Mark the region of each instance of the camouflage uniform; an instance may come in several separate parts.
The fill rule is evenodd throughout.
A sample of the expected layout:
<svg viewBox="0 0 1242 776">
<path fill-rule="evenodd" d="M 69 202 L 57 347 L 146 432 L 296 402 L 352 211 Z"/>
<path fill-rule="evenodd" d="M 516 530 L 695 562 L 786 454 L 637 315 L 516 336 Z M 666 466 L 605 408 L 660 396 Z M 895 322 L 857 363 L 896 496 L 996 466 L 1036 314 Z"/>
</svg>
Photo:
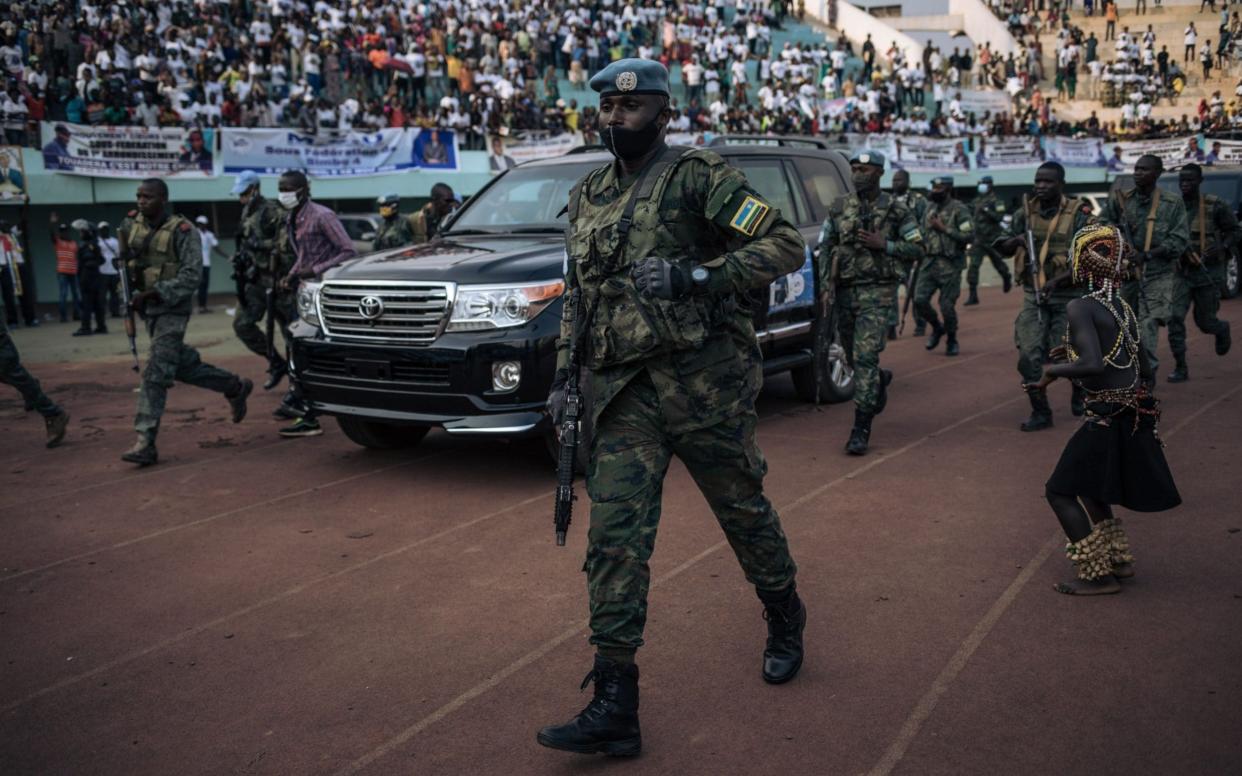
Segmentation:
<svg viewBox="0 0 1242 776">
<path fill-rule="evenodd" d="M 62 415 L 62 409 L 44 393 L 38 381 L 22 366 L 18 351 L 10 336 L 4 319 L 0 315 L 0 382 L 14 387 L 22 396 L 28 408 L 38 412 L 47 419 Z"/>
<path fill-rule="evenodd" d="M 708 150 L 667 149 L 646 175 L 620 180 L 614 163 L 591 172 L 571 191 L 565 305 L 558 348 L 558 366 L 566 368 L 573 327 L 583 326 L 581 351 L 594 428 L 586 482 L 592 505 L 586 562 L 593 643 L 602 650 L 629 651 L 641 646 L 650 577 L 648 565 L 661 512 L 662 482 L 673 454 L 682 459 L 718 518 L 748 580 L 760 591 L 781 591 L 791 586 L 796 571 L 777 514 L 761 489 L 767 465 L 755 441 L 755 400 L 762 382 L 762 361 L 750 318 L 736 301 L 802 265 L 805 247 L 798 231 L 748 186 L 744 176 Z M 666 300 L 639 293 L 630 273 L 635 262 L 653 256 L 675 261 L 687 269 L 699 263 L 711 268 L 708 287 L 680 299 Z M 628 236 L 618 221 L 632 196 L 636 203 Z M 577 289 L 582 289 L 582 310 L 576 309 Z"/>
<path fill-rule="evenodd" d="M 905 206 L 913 214 L 916 224 L 922 224 L 928 205 L 927 197 L 916 191 L 908 190 L 904 195 L 892 195 L 895 201 Z M 889 326 L 897 326 L 900 322 L 900 304 L 895 297 L 889 322 Z M 911 262 L 903 262 L 901 269 L 902 277 L 899 285 L 905 285 L 908 278 Z M 912 303 L 910 311 L 918 328 L 926 324 Z M 906 294 L 912 299 L 915 292 L 914 288 L 906 287 Z M 914 261 L 920 261 L 922 256 Z"/>
<path fill-rule="evenodd" d="M 1150 251 L 1151 256 L 1142 269 L 1141 280 L 1126 281 L 1121 294 L 1137 312 L 1140 328 L 1140 340 L 1154 376 L 1158 366 L 1157 349 L 1159 326 L 1166 326 L 1173 314 L 1172 305 L 1176 265 L 1189 246 L 1190 238 L 1185 208 L 1179 196 L 1162 190 L 1157 186 L 1150 196 L 1135 190 L 1111 193 L 1100 214 L 1100 221 L 1120 227 L 1136 251 Z M 1158 198 L 1153 216 L 1152 211 L 1154 198 Z"/>
<path fill-rule="evenodd" d="M 903 269 L 923 257 L 922 237 L 913 213 L 890 194 L 882 194 L 872 203 L 866 205 L 858 194 L 849 194 L 832 202 L 819 234 L 819 288 L 836 284 L 835 304 L 838 330 L 854 373 L 855 385 L 854 401 L 858 410 L 869 415 L 875 414 L 881 391 L 880 354 L 886 346 L 886 330 L 896 299 L 897 285 L 903 276 Z M 858 228 L 884 233 L 887 249 L 880 251 L 870 249 L 855 240 L 853 236 Z"/>
<path fill-rule="evenodd" d="M 1014 274 L 1023 291 L 1023 303 L 1014 325 L 1014 342 L 1019 354 L 1017 368 L 1024 382 L 1033 384 L 1041 378 L 1048 353 L 1054 347 L 1063 344 L 1067 325 L 1067 305 L 1071 301 L 1082 296 L 1084 291 L 1067 280 L 1037 306 L 1036 293 L 1041 286 L 1040 279 L 1033 278 L 1024 247 L 1015 257 Z M 1040 272 L 1043 284 L 1069 271 L 1069 251 L 1074 234 L 1090 221 L 1091 205 L 1084 200 L 1063 196 L 1056 206 L 1043 211 L 1038 200 L 1031 200 L 1014 214 L 1011 229 L 1007 236 L 1024 238 L 1029 214 L 1037 262 L 1040 254 L 1046 252 Z"/>
<path fill-rule="evenodd" d="M 920 266 L 914 301 L 921 316 L 935 328 L 939 327 L 943 317 L 943 329 L 951 337 L 955 335 L 958 327 L 955 305 L 961 289 L 961 277 L 965 262 L 965 246 L 974 236 L 972 221 L 967 207 L 951 197 L 942 203 L 930 202 L 921 225 L 926 254 Z M 948 231 L 941 232 L 931 227 L 931 218 L 937 214 L 944 223 Z M 930 303 L 932 295 L 939 292 L 940 317 Z"/>
<path fill-rule="evenodd" d="M 164 409 L 167 391 L 176 380 L 231 396 L 237 394 L 242 382 L 236 375 L 201 361 L 198 352 L 183 342 L 202 270 L 201 241 L 197 232 L 187 219 L 178 215 L 167 216 L 154 230 L 154 234 L 148 242 L 152 227 L 137 210 L 130 212 L 117 231 L 130 254 L 125 269 L 134 280 L 133 289 L 136 293 L 153 290 L 159 293 L 160 301 L 147 303 L 143 315 L 151 340 L 151 345 L 143 375 L 134 428 L 148 444 L 154 444 Z"/>
<path fill-rule="evenodd" d="M 981 266 L 985 257 L 989 258 L 994 268 L 1003 279 L 1010 276 L 1009 270 L 1004 261 L 999 255 L 989 249 L 993 241 L 1003 233 L 1002 220 L 1007 212 L 1006 206 L 992 190 L 987 193 L 977 198 L 973 203 L 973 219 L 976 235 L 971 245 L 967 275 L 968 286 L 972 289 L 978 287 Z"/>
<path fill-rule="evenodd" d="M 373 243 L 374 249 L 379 250 L 397 248 L 415 243 L 414 232 L 409 218 L 394 217 L 389 219 L 383 219 L 377 230 Z"/>
<path fill-rule="evenodd" d="M 264 358 L 268 357 L 266 333 L 259 325 L 266 315 L 266 289 L 276 288 L 275 304 L 279 326 L 287 344 L 292 341 L 289 326 L 296 317 L 296 299 L 294 293 L 280 289 L 278 282 L 291 268 L 293 255 L 288 248 L 284 225 L 288 216 L 279 204 L 255 194 L 243 212 L 241 227 L 237 236 L 238 246 L 254 264 L 257 274 L 256 282 L 247 282 L 233 324 L 235 334 L 249 350 Z"/>
<path fill-rule="evenodd" d="M 1195 324 L 1202 333 L 1215 335 L 1228 325 L 1218 318 L 1226 261 L 1239 236 L 1239 227 L 1236 217 L 1227 203 L 1213 195 L 1207 194 L 1188 201 L 1184 200 L 1192 249 L 1201 257 L 1202 265 L 1194 267 L 1179 261 L 1173 280 L 1171 314 L 1168 323 L 1168 339 L 1171 351 L 1178 366 L 1185 366 L 1186 332 L 1185 318 L 1193 303 Z M 1199 209 L 1202 199 L 1202 215 Z"/>
</svg>

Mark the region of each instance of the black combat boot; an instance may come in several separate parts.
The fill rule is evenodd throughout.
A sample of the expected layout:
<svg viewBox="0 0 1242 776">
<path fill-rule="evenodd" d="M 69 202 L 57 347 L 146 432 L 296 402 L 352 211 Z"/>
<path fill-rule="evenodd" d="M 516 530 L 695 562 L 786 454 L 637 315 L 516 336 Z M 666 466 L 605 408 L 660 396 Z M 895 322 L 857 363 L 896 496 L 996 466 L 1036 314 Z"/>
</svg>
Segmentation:
<svg viewBox="0 0 1242 776">
<path fill-rule="evenodd" d="M 927 322 L 933 327 L 931 333 L 928 337 L 925 346 L 926 350 L 933 350 L 937 348 L 945 332 L 939 320 L 934 319 Z"/>
<path fill-rule="evenodd" d="M 957 356 L 960 352 L 960 350 L 955 331 L 950 332 L 946 332 L 947 337 L 946 348 L 946 356 Z"/>
<path fill-rule="evenodd" d="M 225 394 L 232 410 L 232 423 L 241 423 L 247 412 L 247 399 L 254 387 L 253 382 L 246 378 L 239 378 L 233 391 Z"/>
<path fill-rule="evenodd" d="M 136 464 L 140 467 L 144 467 L 156 464 L 158 460 L 158 454 L 154 442 L 146 437 L 140 434 L 132 448 L 121 455 L 123 461 Z"/>
<path fill-rule="evenodd" d="M 268 376 L 263 386 L 264 391 L 269 391 L 278 385 L 288 372 L 288 368 L 286 362 L 282 360 L 276 359 L 269 362 Z"/>
<path fill-rule="evenodd" d="M 61 444 L 65 436 L 69 421 L 69 416 L 68 412 L 61 410 L 58 414 L 45 418 L 46 432 L 46 448 L 55 448 Z"/>
<path fill-rule="evenodd" d="M 887 327 L 887 339 L 890 341 L 894 341 L 898 338 L 897 329 L 896 325 L 891 325 Z"/>
<path fill-rule="evenodd" d="M 765 606 L 763 616 L 768 625 L 768 637 L 763 655 L 762 677 L 769 684 L 781 684 L 789 681 L 795 677 L 803 663 L 803 632 L 806 624 L 807 612 L 793 585 L 787 589 L 776 593 L 757 591 Z"/>
<path fill-rule="evenodd" d="M 1223 356 L 1227 354 L 1231 347 L 1231 341 L 1230 326 L 1228 321 L 1220 321 L 1221 325 L 1215 335 L 1215 351 L 1218 356 Z"/>
<path fill-rule="evenodd" d="M 639 672 L 636 665 L 618 662 L 596 655 L 593 669 L 583 680 L 581 689 L 585 689 L 588 683 L 594 680 L 594 696 L 588 705 L 575 717 L 563 725 L 545 727 L 537 733 L 537 742 L 546 747 L 580 753 L 602 753 L 614 756 L 635 756 L 641 752 L 641 735 L 638 716 L 639 698 L 638 686 Z"/>
<path fill-rule="evenodd" d="M 282 402 L 273 413 L 273 417 L 284 419 L 295 420 L 305 415 L 307 411 L 306 405 L 295 394 L 291 387 L 283 398 Z"/>
<path fill-rule="evenodd" d="M 963 304 L 966 306 L 972 306 L 980 304 L 977 292 L 977 285 L 970 285 L 967 299 Z"/>
<path fill-rule="evenodd" d="M 1002 274 L 1003 293 L 1008 294 L 1012 288 L 1012 275 L 1007 271 Z"/>
<path fill-rule="evenodd" d="M 1184 354 L 1175 355 L 1175 366 L 1173 370 L 1166 379 L 1171 383 L 1180 383 L 1189 380 L 1188 368 Z"/>
<path fill-rule="evenodd" d="M 1020 425 L 1021 431 L 1031 432 L 1053 427 L 1052 411 L 1045 390 L 1028 392 L 1028 394 L 1032 409 L 1032 413 L 1028 419 Z"/>
<path fill-rule="evenodd" d="M 886 406 L 888 397 L 887 392 L 887 388 L 893 379 L 893 371 L 881 368 L 880 373 L 881 379 L 879 393 L 873 415 L 878 415 L 882 413 Z"/>
<path fill-rule="evenodd" d="M 1082 417 L 1085 413 L 1085 393 L 1083 389 L 1076 384 L 1072 386 L 1071 403 L 1071 412 L 1074 417 Z"/>
<path fill-rule="evenodd" d="M 856 409 L 854 425 L 849 438 L 845 447 L 846 452 L 851 455 L 860 456 L 867 452 L 873 416 L 861 410 Z"/>
<path fill-rule="evenodd" d="M 915 337 L 921 337 L 925 336 L 926 332 L 926 326 L 925 322 L 921 321 L 917 321 L 913 333 Z"/>
</svg>

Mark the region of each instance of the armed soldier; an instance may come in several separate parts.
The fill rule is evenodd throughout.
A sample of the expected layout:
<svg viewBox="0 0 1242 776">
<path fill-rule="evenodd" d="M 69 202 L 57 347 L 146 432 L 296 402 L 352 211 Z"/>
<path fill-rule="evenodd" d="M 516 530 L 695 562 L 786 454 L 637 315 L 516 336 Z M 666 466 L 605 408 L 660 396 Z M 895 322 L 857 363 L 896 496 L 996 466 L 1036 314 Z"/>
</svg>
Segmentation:
<svg viewBox="0 0 1242 776">
<path fill-rule="evenodd" d="M 14 387 L 22 395 L 28 410 L 32 409 L 44 417 L 46 429 L 46 447 L 51 448 L 57 447 L 63 440 L 69 423 L 69 414 L 48 397 L 37 380 L 21 364 L 19 353 L 10 336 L 4 316 L 0 315 L 0 382 Z M 0 299 L 0 307 L 5 307 L 4 301 Z"/>
<path fill-rule="evenodd" d="M 819 235 L 819 287 L 825 298 L 822 306 L 836 311 L 838 330 L 850 362 L 855 371 L 855 422 L 845 449 L 850 455 L 863 455 L 867 451 L 872 421 L 886 407 L 888 386 L 893 373 L 879 368 L 879 357 L 885 346 L 885 329 L 896 302 L 897 284 L 902 280 L 904 267 L 923 259 L 922 237 L 913 213 L 892 196 L 880 192 L 879 181 L 884 169 L 885 157 L 874 150 L 857 154 L 850 160 L 855 192 L 836 199 L 831 205 Z"/>
<path fill-rule="evenodd" d="M 592 644 L 596 646 L 593 701 L 567 724 L 542 729 L 536 738 L 543 745 L 567 751 L 635 755 L 641 750 L 635 653 L 642 644 L 650 576 L 649 565 L 659 521 L 662 483 L 673 454 L 684 462 L 715 513 L 748 579 L 764 604 L 769 633 L 761 674 L 770 684 L 791 680 L 800 668 L 806 611 L 794 588 L 795 567 L 777 513 L 763 493 L 766 464 L 755 442 L 755 401 L 763 376 L 751 317 L 738 306 L 747 294 L 802 266 L 805 248 L 797 230 L 717 155 L 707 150 L 666 147 L 664 137 L 671 117 L 667 71 L 659 62 L 623 58 L 602 69 L 589 83 L 600 95 L 599 130 L 615 161 L 588 174 L 570 191 L 565 308 L 558 348 L 558 366 L 567 366 L 571 344 L 580 349 L 594 403 L 589 412 L 595 423 L 586 483 L 592 504 L 586 563 Z M 555 419 L 566 407 L 563 371 L 548 402 Z"/>
<path fill-rule="evenodd" d="M 952 198 L 953 182 L 952 176 L 940 176 L 933 179 L 930 203 L 921 226 L 921 232 L 924 238 L 926 255 L 920 266 L 915 296 L 916 308 L 925 320 L 931 324 L 932 331 L 927 340 L 926 350 L 934 350 L 943 338 L 947 338 L 946 355 L 955 357 L 960 352 L 957 338 L 958 324 L 955 305 L 960 294 L 961 276 L 965 263 L 965 248 L 975 235 L 968 207 Z M 931 297 L 938 293 L 940 317 L 930 303 Z"/>
<path fill-rule="evenodd" d="M 1012 287 L 1012 278 L 1009 270 L 1001 256 L 994 251 L 992 244 L 1004 231 L 1003 221 L 1007 213 L 1007 207 L 993 191 L 993 176 L 983 176 L 978 185 L 979 196 L 973 201 L 973 216 L 976 235 L 971 245 L 967 273 L 968 297 L 963 306 L 978 305 L 979 300 L 977 291 L 983 259 L 987 257 L 1001 278 L 1004 293 L 1009 293 Z"/>
<path fill-rule="evenodd" d="M 254 386 L 250 380 L 202 362 L 197 351 L 183 342 L 202 270 L 201 239 L 191 223 L 183 217 L 166 212 L 168 188 L 162 179 L 144 179 L 137 189 L 137 209 L 130 212 L 119 228 L 123 268 L 132 282 L 134 297 L 128 301 L 146 323 L 151 345 L 142 379 L 135 422 L 137 439 L 133 447 L 122 455 L 122 460 L 144 466 L 155 464 L 159 458 L 155 443 L 168 391 L 176 380 L 224 394 L 230 405 L 232 421 L 239 424 L 247 413 L 246 401 Z"/>
<path fill-rule="evenodd" d="M 914 216 L 917 224 L 922 224 L 928 207 L 928 200 L 922 193 L 910 190 L 910 177 L 908 172 L 903 169 L 894 172 L 892 179 L 892 195 L 895 201 L 905 206 Z M 903 276 L 901 283 L 905 288 L 906 301 L 899 307 L 895 299 L 890 325 L 889 339 L 896 339 L 900 325 L 904 323 L 903 319 L 906 311 L 911 308 L 917 282 L 917 273 L 921 258 L 902 267 Z M 913 314 L 915 323 L 914 336 L 925 336 L 926 322 L 915 308 Z"/>
<path fill-rule="evenodd" d="M 1092 207 L 1084 200 L 1064 196 L 1065 170 L 1058 162 L 1046 162 L 1037 169 L 1034 181 L 1034 200 L 1024 198 L 1024 205 L 1015 213 L 1008 233 L 997 238 L 989 247 L 1014 255 L 1014 272 L 1023 290 L 1023 304 L 1015 323 L 1015 341 L 1019 354 L 1017 367 L 1024 384 L 1038 384 L 1051 350 L 1062 344 L 1066 331 L 1068 302 L 1082 296 L 1084 290 L 1074 284 L 1069 259 L 1071 244 L 1075 234 L 1091 220 Z M 1033 388 L 1027 392 L 1032 410 L 1030 417 L 1019 426 L 1022 431 L 1033 432 L 1053 426 L 1053 415 L 1045 388 Z M 1071 413 L 1080 417 L 1084 412 L 1081 389 L 1076 385 L 1072 388 Z M 1028 254 L 1026 234 L 1029 228 L 1035 255 Z"/>
<path fill-rule="evenodd" d="M 285 275 L 292 265 L 292 256 L 281 236 L 286 215 L 277 203 L 262 196 L 260 176 L 252 171 L 246 171 L 237 176 L 232 190 L 242 205 L 241 223 L 236 237 L 238 249 L 234 261 L 234 276 L 237 281 L 239 306 L 233 325 L 235 334 L 249 350 L 269 361 L 268 378 L 264 385 L 265 391 L 274 388 L 288 371 L 286 360 L 281 357 L 272 357 L 265 332 L 258 325 L 268 314 L 268 292 L 273 293 L 272 306 L 287 344 L 291 339 L 288 328 L 296 316 L 295 295 L 279 287 L 279 279 Z"/>
<path fill-rule="evenodd" d="M 430 194 L 430 201 L 419 210 L 407 217 L 412 236 L 411 243 L 416 244 L 427 243 L 439 235 L 443 222 L 458 206 L 453 190 L 448 184 L 440 182 L 433 185 Z"/>
<path fill-rule="evenodd" d="M 1194 321 L 1199 330 L 1215 337 L 1215 350 L 1218 356 L 1224 356 L 1231 348 L 1230 324 L 1218 318 L 1226 262 L 1238 240 L 1239 228 L 1237 220 L 1227 203 L 1214 195 L 1201 193 L 1202 171 L 1198 164 L 1188 164 L 1180 171 L 1179 182 L 1187 217 L 1192 247 L 1177 265 L 1173 280 L 1172 310 L 1168 323 L 1168 340 L 1176 365 L 1167 380 L 1173 384 L 1190 379 L 1186 358 L 1186 332 L 1185 317 L 1193 303 Z"/>
<path fill-rule="evenodd" d="M 379 196 L 376 201 L 379 214 L 383 220 L 376 232 L 373 244 L 374 249 L 379 250 L 397 248 L 414 243 L 413 231 L 409 218 L 399 218 L 400 197 L 396 194 L 391 193 Z"/>
<path fill-rule="evenodd" d="M 1121 293 L 1128 304 L 1137 311 L 1140 325 L 1140 341 L 1150 366 L 1150 379 L 1153 390 L 1158 368 L 1157 347 L 1160 326 L 1166 326 L 1172 315 L 1172 307 L 1175 267 L 1191 243 L 1185 207 L 1176 195 L 1159 189 L 1157 182 L 1163 170 L 1162 160 L 1158 156 L 1144 155 L 1137 160 L 1134 170 L 1135 188 L 1129 191 L 1116 190 L 1109 195 L 1100 215 L 1101 222 L 1119 227 L 1128 243 L 1134 248 L 1133 255 L 1137 276 L 1126 281 Z"/>
</svg>

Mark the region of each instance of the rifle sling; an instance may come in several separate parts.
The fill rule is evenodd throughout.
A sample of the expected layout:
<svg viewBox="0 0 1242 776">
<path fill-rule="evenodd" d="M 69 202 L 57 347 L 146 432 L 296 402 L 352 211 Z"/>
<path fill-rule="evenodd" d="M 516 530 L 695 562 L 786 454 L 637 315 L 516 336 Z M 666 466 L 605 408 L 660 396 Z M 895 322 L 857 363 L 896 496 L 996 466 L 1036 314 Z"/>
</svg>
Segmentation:
<svg viewBox="0 0 1242 776">
<path fill-rule="evenodd" d="M 1060 219 L 1063 213 L 1065 201 L 1063 196 L 1058 203 L 1056 213 L 1050 225 L 1040 250 L 1040 254 L 1038 258 L 1039 286 L 1042 290 L 1045 278 L 1044 266 L 1050 247 L 1050 241 L 1059 224 Z"/>
<path fill-rule="evenodd" d="M 1200 192 L 1198 205 L 1199 209 L 1198 216 L 1198 226 L 1200 246 L 1200 255 L 1201 259 L 1207 255 L 1206 248 L 1205 219 L 1205 196 Z"/>
</svg>

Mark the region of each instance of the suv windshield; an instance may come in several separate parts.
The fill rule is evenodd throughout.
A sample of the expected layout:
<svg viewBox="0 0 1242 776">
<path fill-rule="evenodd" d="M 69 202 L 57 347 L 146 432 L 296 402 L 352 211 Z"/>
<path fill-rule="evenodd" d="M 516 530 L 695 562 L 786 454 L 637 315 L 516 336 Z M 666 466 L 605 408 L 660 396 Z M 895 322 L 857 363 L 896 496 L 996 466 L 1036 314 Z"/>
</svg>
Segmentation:
<svg viewBox="0 0 1242 776">
<path fill-rule="evenodd" d="M 597 161 L 569 164 L 543 165 L 513 168 L 476 197 L 472 198 L 461 213 L 453 221 L 448 233 L 476 230 L 503 232 L 518 227 L 546 227 L 560 231 L 567 224 L 567 214 L 558 215 L 567 203 L 569 191 L 576 182 L 590 171 L 600 166 Z"/>
</svg>

